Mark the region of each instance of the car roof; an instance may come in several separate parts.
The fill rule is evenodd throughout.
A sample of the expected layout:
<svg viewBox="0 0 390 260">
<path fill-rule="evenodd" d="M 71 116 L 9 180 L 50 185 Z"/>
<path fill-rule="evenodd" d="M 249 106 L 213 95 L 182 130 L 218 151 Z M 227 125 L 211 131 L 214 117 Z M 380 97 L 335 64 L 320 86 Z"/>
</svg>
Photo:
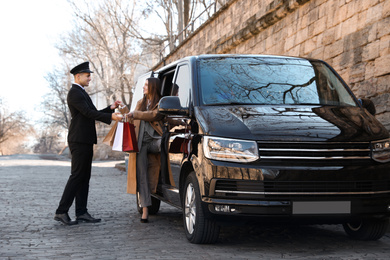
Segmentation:
<svg viewBox="0 0 390 260">
<path fill-rule="evenodd" d="M 294 60 L 292 59 L 308 60 L 313 61 L 318 59 L 305 58 L 301 57 L 290 56 L 276 55 L 270 55 L 248 54 L 202 54 L 200 55 L 192 56 L 188 56 L 177 60 L 162 67 L 155 71 L 157 72 L 165 70 L 170 67 L 175 66 L 179 63 L 180 63 L 187 60 L 188 61 L 193 61 L 201 59 L 218 58 L 239 58 L 243 57 L 252 58 L 268 58 L 272 59 L 274 58 L 289 59 Z"/>
</svg>

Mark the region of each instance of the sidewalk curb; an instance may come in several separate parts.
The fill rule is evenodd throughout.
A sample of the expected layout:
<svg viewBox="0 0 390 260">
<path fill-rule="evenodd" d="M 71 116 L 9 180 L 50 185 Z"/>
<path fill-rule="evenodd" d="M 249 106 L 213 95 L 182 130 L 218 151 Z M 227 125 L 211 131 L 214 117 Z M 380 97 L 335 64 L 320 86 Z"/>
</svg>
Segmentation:
<svg viewBox="0 0 390 260">
<path fill-rule="evenodd" d="M 115 164 L 115 168 L 116 168 L 122 171 L 126 171 L 126 166 L 124 162 L 122 163 Z"/>
</svg>

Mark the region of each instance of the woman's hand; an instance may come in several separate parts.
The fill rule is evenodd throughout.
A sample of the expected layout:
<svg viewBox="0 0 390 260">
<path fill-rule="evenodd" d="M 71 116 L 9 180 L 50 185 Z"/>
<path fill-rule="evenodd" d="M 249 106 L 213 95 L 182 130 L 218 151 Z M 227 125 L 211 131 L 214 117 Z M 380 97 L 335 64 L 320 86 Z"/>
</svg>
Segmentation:
<svg viewBox="0 0 390 260">
<path fill-rule="evenodd" d="M 110 107 L 111 110 L 113 110 L 117 108 L 122 102 L 118 100 L 114 102 Z"/>
<path fill-rule="evenodd" d="M 130 112 L 124 116 L 126 116 L 126 119 L 133 119 L 134 117 L 133 116 L 133 112 Z"/>
</svg>

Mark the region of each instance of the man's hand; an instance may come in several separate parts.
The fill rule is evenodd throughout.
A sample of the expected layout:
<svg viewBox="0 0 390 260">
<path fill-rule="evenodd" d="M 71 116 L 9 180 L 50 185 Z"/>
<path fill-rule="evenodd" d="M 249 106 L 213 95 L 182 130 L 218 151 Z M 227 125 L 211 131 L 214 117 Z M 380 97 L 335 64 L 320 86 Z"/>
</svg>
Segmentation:
<svg viewBox="0 0 390 260">
<path fill-rule="evenodd" d="M 120 113 L 112 113 L 112 120 L 119 121 L 121 121 L 123 119 L 123 115 Z"/>
<path fill-rule="evenodd" d="M 111 110 L 113 110 L 117 108 L 122 102 L 118 100 L 114 102 L 110 107 Z"/>
</svg>

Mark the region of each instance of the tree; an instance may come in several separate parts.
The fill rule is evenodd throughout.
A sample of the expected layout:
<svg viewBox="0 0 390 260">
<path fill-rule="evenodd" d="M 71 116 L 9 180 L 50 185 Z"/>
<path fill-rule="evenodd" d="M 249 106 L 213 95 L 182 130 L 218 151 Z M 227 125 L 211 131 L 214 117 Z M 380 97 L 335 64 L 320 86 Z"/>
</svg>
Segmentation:
<svg viewBox="0 0 390 260">
<path fill-rule="evenodd" d="M 93 1 L 68 0 L 75 14 L 75 26 L 73 30 L 62 38 L 57 47 L 64 59 L 76 64 L 86 60 L 90 61 L 94 74 L 98 80 L 87 89 L 91 95 L 97 94 L 104 98 L 107 105 L 118 99 L 129 106 L 132 98 L 135 76 L 141 70 L 147 70 L 159 61 L 160 52 L 165 41 L 170 41 L 170 51 L 175 47 L 175 43 L 178 34 L 205 6 L 214 1 L 210 0 L 148 0 L 144 3 L 134 0 L 101 0 Z M 155 32 L 152 25 L 140 26 L 141 18 L 153 19 L 152 13 L 156 14 L 161 20 L 165 27 L 165 32 Z"/>
<path fill-rule="evenodd" d="M 51 125 L 57 126 L 63 129 L 68 129 L 70 122 L 70 116 L 67 104 L 67 94 L 71 85 L 71 77 L 68 71 L 64 71 L 59 69 L 55 69 L 51 72 L 47 73 L 45 78 L 49 85 L 50 92 L 44 96 L 41 106 L 46 117 L 41 121 L 46 125 Z"/>
<path fill-rule="evenodd" d="M 152 0 L 154 1 L 149 0 L 147 3 L 147 7 L 149 11 L 154 11 L 155 13 L 160 19 L 163 23 L 165 28 L 165 36 L 163 33 L 162 38 L 170 43 L 169 47 L 171 52 L 174 48 L 173 44 L 176 38 L 177 33 L 178 29 L 178 10 L 179 8 L 177 0 Z"/>
<path fill-rule="evenodd" d="M 28 123 L 23 111 L 11 112 L 8 111 L 6 102 L 0 97 L 0 154 L 11 154 L 21 147 L 26 140 L 28 134 L 33 132 L 32 126 Z"/>
<path fill-rule="evenodd" d="M 207 18 L 209 18 L 214 10 L 207 9 L 212 4 L 218 3 L 220 7 L 225 0 L 212 1 L 214 0 L 148 0 L 146 3 L 145 13 L 153 11 L 162 22 L 165 28 L 165 33 L 159 36 L 160 40 L 159 44 L 161 45 L 161 41 L 168 42 L 169 52 L 176 48 L 175 43 L 179 43 L 191 32 L 193 28 L 185 29 L 196 17 L 206 9 Z M 143 37 L 143 39 L 147 39 L 147 37 Z"/>
<path fill-rule="evenodd" d="M 98 79 L 94 89 L 89 94 L 102 93 L 108 105 L 115 100 L 120 99 L 124 104 L 129 105 L 132 98 L 134 75 L 138 65 L 142 65 L 140 59 L 142 51 L 138 39 L 134 30 L 137 28 L 139 19 L 136 15 L 135 9 L 136 1 L 112 0 L 103 0 L 92 3 L 83 2 L 72 0 L 68 0 L 74 10 L 76 21 L 76 27 L 67 37 L 63 38 L 61 43 L 57 47 L 64 56 L 70 56 L 75 60 L 90 60 L 91 67 Z"/>
<path fill-rule="evenodd" d="M 49 153 L 57 153 L 63 148 L 61 140 L 61 138 L 66 138 L 62 136 L 61 135 L 61 130 L 63 130 L 60 126 L 52 125 L 47 125 L 47 127 L 41 129 L 38 136 L 37 137 L 37 142 L 34 146 L 33 149 L 34 153 L 42 153 L 40 154 Z"/>
</svg>

